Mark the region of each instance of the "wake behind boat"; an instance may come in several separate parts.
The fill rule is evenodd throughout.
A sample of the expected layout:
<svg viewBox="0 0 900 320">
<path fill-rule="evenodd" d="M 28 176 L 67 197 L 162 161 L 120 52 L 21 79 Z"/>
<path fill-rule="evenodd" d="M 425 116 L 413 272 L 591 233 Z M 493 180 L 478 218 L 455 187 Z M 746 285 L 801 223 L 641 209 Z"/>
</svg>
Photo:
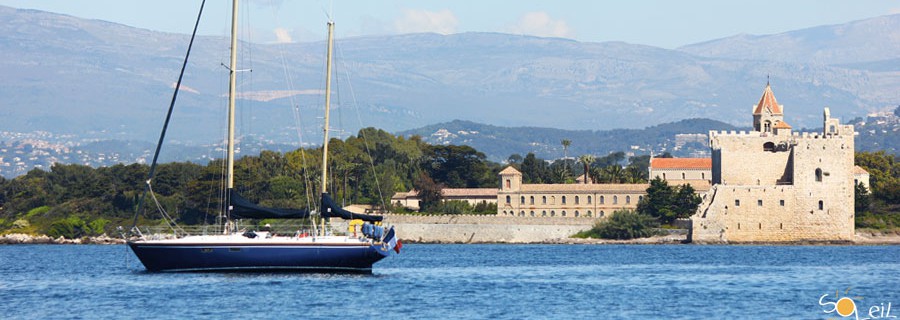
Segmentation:
<svg viewBox="0 0 900 320">
<path fill-rule="evenodd" d="M 271 208 L 260 206 L 242 197 L 234 187 L 234 137 L 237 28 L 237 0 L 233 0 L 232 12 L 231 49 L 229 84 L 227 156 L 226 161 L 226 191 L 224 195 L 221 231 L 199 235 L 188 235 L 169 218 L 163 209 L 159 210 L 173 230 L 172 235 L 144 234 L 135 226 L 131 228 L 134 237 L 126 242 L 148 271 L 260 271 L 283 270 L 299 271 L 371 273 L 373 264 L 389 255 L 392 250 L 398 253 L 401 246 L 392 227 L 386 230 L 381 224 L 383 216 L 358 214 L 340 208 L 327 193 L 322 192 L 319 213 L 307 209 Z M 292 234 L 278 233 L 271 230 L 246 230 L 238 227 L 240 219 L 307 219 L 310 223 L 303 229 L 298 229 Z M 329 22 L 325 99 L 325 116 L 321 190 L 327 190 L 327 169 L 330 97 L 333 36 L 333 23 Z M 141 210 L 144 199 L 148 193 L 156 200 L 151 186 L 160 150 L 181 82 L 180 76 L 176 88 L 151 166 L 146 190 L 136 210 Z M 329 218 L 339 218 L 351 221 L 352 235 L 333 235 L 325 224 Z M 190 53 L 190 44 L 182 70 L 182 76 Z"/>
</svg>

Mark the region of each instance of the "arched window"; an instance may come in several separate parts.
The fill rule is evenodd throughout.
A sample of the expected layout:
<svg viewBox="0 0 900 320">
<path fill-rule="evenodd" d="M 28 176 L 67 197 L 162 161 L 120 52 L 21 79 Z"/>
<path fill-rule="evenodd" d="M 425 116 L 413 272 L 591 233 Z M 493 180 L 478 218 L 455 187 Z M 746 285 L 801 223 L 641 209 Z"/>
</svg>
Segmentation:
<svg viewBox="0 0 900 320">
<path fill-rule="evenodd" d="M 576 210 L 574 214 L 574 217 L 579 217 L 580 214 L 579 211 Z"/>
<path fill-rule="evenodd" d="M 604 211 L 600 211 L 599 217 L 603 217 L 605 216 L 605 212 Z"/>
<path fill-rule="evenodd" d="M 506 203 L 509 204 L 511 203 L 511 196 L 507 195 L 506 198 Z"/>
<path fill-rule="evenodd" d="M 588 217 L 592 217 L 592 212 L 589 210 L 588 209 L 586 216 Z"/>
<path fill-rule="evenodd" d="M 566 211 L 561 211 L 561 216 L 564 217 L 566 216 Z"/>
<path fill-rule="evenodd" d="M 769 121 L 765 121 L 764 124 L 764 132 L 770 132 L 771 130 L 771 122 Z"/>
<path fill-rule="evenodd" d="M 705 173 L 703 172 L 701 172 L 701 179 L 705 180 Z"/>
<path fill-rule="evenodd" d="M 666 173 L 662 173 L 662 179 L 665 180 L 666 180 Z"/>
<path fill-rule="evenodd" d="M 520 204 L 525 204 L 525 198 L 526 197 L 522 196 L 520 198 Z"/>
<path fill-rule="evenodd" d="M 550 214 L 551 217 L 555 217 L 555 211 L 551 211 Z"/>
<path fill-rule="evenodd" d="M 547 212 L 546 211 L 542 211 L 542 216 L 545 217 L 547 216 Z"/>
<path fill-rule="evenodd" d="M 566 196 L 562 196 L 561 199 L 561 204 L 565 205 L 566 203 Z"/>
<path fill-rule="evenodd" d="M 818 208 L 819 210 L 823 210 L 824 208 L 824 204 L 822 200 L 819 200 L 818 203 Z"/>
<path fill-rule="evenodd" d="M 542 204 L 546 205 L 547 203 L 547 198 L 546 196 L 542 196 Z"/>
<path fill-rule="evenodd" d="M 605 202 L 605 197 L 601 195 L 599 198 L 599 202 L 600 204 L 604 204 Z"/>
<path fill-rule="evenodd" d="M 618 204 L 618 199 L 617 195 L 614 195 L 613 198 L 613 204 Z"/>
<path fill-rule="evenodd" d="M 555 199 L 556 200 L 555 196 L 551 196 L 551 199 L 550 204 L 556 204 L 556 203 Z"/>
<path fill-rule="evenodd" d="M 626 198 L 626 204 L 630 204 L 631 202 L 631 200 L 630 195 L 627 195 Z"/>
<path fill-rule="evenodd" d="M 638 201 L 639 202 L 643 200 L 643 196 L 639 196 Z"/>
<path fill-rule="evenodd" d="M 592 204 L 592 196 L 588 196 L 587 198 L 587 202 L 588 204 Z"/>
<path fill-rule="evenodd" d="M 574 200 L 576 205 L 580 204 L 579 203 L 579 196 L 575 196 Z"/>
<path fill-rule="evenodd" d="M 531 211 L 530 213 L 533 218 L 535 215 L 534 211 Z"/>
<path fill-rule="evenodd" d="M 533 205 L 535 204 L 535 201 L 534 196 L 531 196 L 530 199 L 530 204 Z"/>
<path fill-rule="evenodd" d="M 509 179 L 506 179 L 505 184 L 505 188 L 509 189 L 511 185 L 511 183 Z"/>
<path fill-rule="evenodd" d="M 819 168 L 818 167 L 815 171 L 815 178 L 817 182 L 822 182 L 823 180 L 823 171 Z"/>
<path fill-rule="evenodd" d="M 682 172 L 681 177 L 682 180 L 686 180 L 686 173 Z"/>
<path fill-rule="evenodd" d="M 520 216 L 524 217 L 525 216 L 525 212 L 523 211 L 521 211 L 520 214 Z"/>
<path fill-rule="evenodd" d="M 765 142 L 763 146 L 763 150 L 766 151 L 774 152 L 775 150 L 775 144 L 772 142 Z"/>
</svg>

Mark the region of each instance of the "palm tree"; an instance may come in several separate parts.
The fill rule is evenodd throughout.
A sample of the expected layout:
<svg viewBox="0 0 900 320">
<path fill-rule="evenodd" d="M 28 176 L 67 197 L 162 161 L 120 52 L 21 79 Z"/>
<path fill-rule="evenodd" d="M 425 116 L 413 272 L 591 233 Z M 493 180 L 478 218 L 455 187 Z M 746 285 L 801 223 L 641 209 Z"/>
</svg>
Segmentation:
<svg viewBox="0 0 900 320">
<path fill-rule="evenodd" d="M 616 164 L 613 164 L 608 166 L 603 170 L 603 174 L 606 176 L 606 180 L 610 183 L 623 183 L 623 171 L 622 167 Z"/>
<path fill-rule="evenodd" d="M 584 184 L 588 184 L 590 179 L 589 176 L 589 170 L 591 165 L 596 159 L 593 155 L 587 154 L 586 154 L 579 157 L 578 161 L 582 163 L 584 167 Z"/>
<path fill-rule="evenodd" d="M 561 142 L 562 145 L 564 149 L 564 159 L 563 157 L 564 168 L 568 169 L 567 168 L 567 150 L 570 145 L 571 145 L 571 141 L 567 139 L 563 139 Z"/>
</svg>

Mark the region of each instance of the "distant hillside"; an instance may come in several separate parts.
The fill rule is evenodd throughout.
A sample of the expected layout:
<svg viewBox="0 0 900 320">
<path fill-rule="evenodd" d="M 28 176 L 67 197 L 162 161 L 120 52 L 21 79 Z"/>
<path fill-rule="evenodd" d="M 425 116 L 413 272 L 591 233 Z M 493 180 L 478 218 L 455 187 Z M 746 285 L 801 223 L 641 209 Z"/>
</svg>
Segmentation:
<svg viewBox="0 0 900 320">
<path fill-rule="evenodd" d="M 569 130 L 529 127 L 501 127 L 457 120 L 451 122 L 432 125 L 417 129 L 397 133 L 404 136 L 419 135 L 424 141 L 433 144 L 469 145 L 484 153 L 493 161 L 503 161 L 513 154 L 524 155 L 531 152 L 544 159 L 555 159 L 563 157 L 562 139 L 567 139 L 572 142 L 567 154 L 573 158 L 583 154 L 603 156 L 611 152 L 624 151 L 639 154 L 649 154 L 651 150 L 658 154 L 665 151 L 681 156 L 688 156 L 697 152 L 709 154 L 705 141 L 709 130 L 741 130 L 733 126 L 719 121 L 705 119 L 690 119 L 671 123 L 663 124 L 642 129 L 620 129 L 601 131 L 579 130 Z M 677 147 L 676 134 L 699 134 L 703 137 L 694 137 L 689 142 Z"/>
<path fill-rule="evenodd" d="M 616 42 L 595 43 L 494 33 L 420 34 L 351 38 L 338 38 L 336 125 L 347 132 L 356 132 L 359 127 L 374 126 L 394 132 L 457 119 L 510 127 L 538 127 L 580 130 L 639 128 L 692 118 L 707 118 L 743 127 L 750 107 L 759 98 L 769 74 L 779 102 L 786 106 L 786 121 L 796 127 L 818 127 L 822 107 L 829 106 L 836 116 L 848 119 L 896 105 L 900 95 L 896 61 L 900 58 L 900 14 L 834 26 L 820 27 L 768 36 L 741 36 L 694 45 L 675 50 Z M 157 137 L 189 36 L 155 32 L 112 23 L 38 11 L 0 7 L 0 112 L 0 129 L 19 132 L 42 130 L 106 139 L 154 141 Z M 241 44 L 242 52 L 252 51 L 252 61 L 244 58 L 238 68 L 254 70 L 241 73 L 240 132 L 251 132 L 276 143 L 297 143 L 296 125 L 307 141 L 318 141 L 324 43 Z M 205 145 L 222 139 L 226 83 L 227 41 L 221 37 L 200 37 L 196 43 L 182 92 L 169 138 L 184 144 Z M 291 109 L 296 105 L 302 113 L 302 123 L 295 123 Z M 283 66 L 295 85 L 288 88 Z M 348 73 L 352 78 L 353 96 L 345 77 Z M 536 137 L 537 149 L 546 144 Z M 357 122 L 357 107 L 364 123 Z M 555 136 L 546 145 L 557 144 Z"/>
</svg>

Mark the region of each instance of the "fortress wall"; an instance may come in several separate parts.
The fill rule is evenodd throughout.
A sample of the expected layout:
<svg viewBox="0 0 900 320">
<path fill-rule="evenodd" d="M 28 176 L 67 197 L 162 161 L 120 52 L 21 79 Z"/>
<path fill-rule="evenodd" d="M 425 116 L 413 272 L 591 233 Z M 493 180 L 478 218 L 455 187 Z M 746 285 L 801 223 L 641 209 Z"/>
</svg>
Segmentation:
<svg viewBox="0 0 900 320">
<path fill-rule="evenodd" d="M 768 142 L 777 144 L 786 138 L 772 135 L 764 137 L 757 135 L 741 134 L 715 135 L 711 137 L 711 145 L 714 150 L 721 150 L 713 153 L 714 170 L 718 170 L 720 182 L 724 184 L 745 185 L 773 185 L 785 175 L 786 167 L 790 158 L 790 152 L 784 151 L 775 152 L 763 151 L 763 145 Z"/>
<path fill-rule="evenodd" d="M 720 185 L 715 188 L 715 199 L 711 201 L 705 200 L 698 213 L 692 217 L 692 241 L 703 243 L 736 242 L 785 242 L 808 241 L 849 241 L 853 239 L 853 219 L 852 212 L 846 212 L 840 203 L 826 204 L 820 211 L 818 207 L 819 195 L 810 196 L 808 191 L 804 191 L 792 186 L 724 186 Z M 707 196 L 712 197 L 713 191 Z"/>
</svg>

